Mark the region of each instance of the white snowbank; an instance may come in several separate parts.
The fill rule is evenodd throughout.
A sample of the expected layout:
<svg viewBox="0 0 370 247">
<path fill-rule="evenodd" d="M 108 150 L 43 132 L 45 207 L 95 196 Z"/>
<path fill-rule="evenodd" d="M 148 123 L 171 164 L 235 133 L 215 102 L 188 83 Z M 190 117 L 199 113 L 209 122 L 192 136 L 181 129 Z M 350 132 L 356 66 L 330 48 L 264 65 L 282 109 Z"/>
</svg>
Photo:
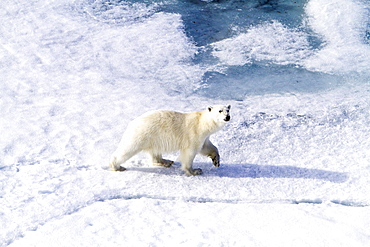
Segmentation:
<svg viewBox="0 0 370 247">
<path fill-rule="evenodd" d="M 364 72 L 368 72 L 370 65 L 370 46 L 364 42 L 370 19 L 370 7 L 368 1 L 362 1 L 332 0 L 323 2 L 318 0 L 310 0 L 306 6 L 306 10 L 308 18 L 308 22 L 314 31 L 321 35 L 326 43 L 315 55 L 307 59 L 304 63 L 305 67 L 312 70 L 333 73 Z"/>
<path fill-rule="evenodd" d="M 214 50 L 212 54 L 219 59 L 223 63 L 229 65 L 241 65 L 248 64 L 258 61 L 263 61 L 281 65 L 285 65 L 290 64 L 303 67 L 309 70 L 337 74 L 345 74 L 351 72 L 358 72 L 362 73 L 367 72 L 370 65 L 370 46 L 365 41 L 368 30 L 369 16 L 369 11 L 370 7 L 367 1 L 330 0 L 326 1 L 312 0 L 307 2 L 305 9 L 306 14 L 305 25 L 316 33 L 323 39 L 324 43 L 321 47 L 314 49 L 310 46 L 309 39 L 309 34 L 296 28 L 297 29 L 290 28 L 277 21 L 268 22 L 260 25 L 250 27 L 246 32 L 233 37 L 216 42 L 212 44 Z"/>
<path fill-rule="evenodd" d="M 306 34 L 297 30 L 292 30 L 284 26 L 280 23 L 276 21 L 272 21 L 274 22 L 262 24 L 256 27 L 252 27 L 245 33 L 240 34 L 236 37 L 231 38 L 220 41 L 213 44 L 214 50 L 212 54 L 228 65 L 242 65 L 250 63 L 254 61 L 271 61 L 278 64 L 296 64 L 312 54 L 309 45 Z"/>
</svg>

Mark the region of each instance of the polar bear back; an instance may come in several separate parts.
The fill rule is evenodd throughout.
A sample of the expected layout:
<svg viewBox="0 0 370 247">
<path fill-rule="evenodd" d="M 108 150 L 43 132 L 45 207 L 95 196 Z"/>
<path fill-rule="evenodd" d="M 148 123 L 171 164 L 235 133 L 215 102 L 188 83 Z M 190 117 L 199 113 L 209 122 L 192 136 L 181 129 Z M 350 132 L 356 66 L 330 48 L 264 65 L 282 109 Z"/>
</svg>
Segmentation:
<svg viewBox="0 0 370 247">
<path fill-rule="evenodd" d="M 127 143 L 127 145 L 136 145 L 145 151 L 149 151 L 155 153 L 172 152 L 188 148 L 192 145 L 198 146 L 211 134 L 207 132 L 202 134 L 203 123 L 207 113 L 206 111 L 193 112 L 189 113 L 184 113 L 172 111 L 159 110 L 161 111 L 153 111 L 145 114 L 132 121 L 128 126 L 121 141 L 130 140 L 135 143 Z"/>
</svg>

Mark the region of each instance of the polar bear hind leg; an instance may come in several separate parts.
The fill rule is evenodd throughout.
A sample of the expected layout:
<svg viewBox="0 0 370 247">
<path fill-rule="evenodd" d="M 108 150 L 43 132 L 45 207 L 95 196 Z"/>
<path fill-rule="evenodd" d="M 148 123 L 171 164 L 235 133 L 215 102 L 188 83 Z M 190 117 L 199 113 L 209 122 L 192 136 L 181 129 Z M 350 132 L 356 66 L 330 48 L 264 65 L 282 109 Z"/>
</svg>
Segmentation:
<svg viewBox="0 0 370 247">
<path fill-rule="evenodd" d="M 202 174 L 202 170 L 200 168 L 194 169 L 192 168 L 192 164 L 196 154 L 197 153 L 192 150 L 194 149 L 187 149 L 185 150 L 181 150 L 179 159 L 182 165 L 182 170 L 188 175 L 200 175 Z"/>
<path fill-rule="evenodd" d="M 123 167 L 120 165 L 122 164 L 128 160 L 136 154 L 142 150 L 123 150 L 117 149 L 113 154 L 111 158 L 110 165 L 109 163 L 110 168 L 114 171 L 124 171 L 127 169 Z"/>
<path fill-rule="evenodd" d="M 171 167 L 174 162 L 170 160 L 163 159 L 162 156 L 163 155 L 151 154 L 150 154 L 152 158 L 152 161 L 153 165 L 157 166 L 170 167 Z"/>
</svg>

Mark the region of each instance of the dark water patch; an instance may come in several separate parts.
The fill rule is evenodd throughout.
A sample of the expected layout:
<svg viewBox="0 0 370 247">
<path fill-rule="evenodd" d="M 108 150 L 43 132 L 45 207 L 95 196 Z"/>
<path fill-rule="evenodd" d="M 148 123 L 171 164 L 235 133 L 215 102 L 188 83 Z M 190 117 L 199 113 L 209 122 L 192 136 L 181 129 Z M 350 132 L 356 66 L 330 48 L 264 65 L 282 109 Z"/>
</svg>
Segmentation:
<svg viewBox="0 0 370 247">
<path fill-rule="evenodd" d="M 196 92 L 203 96 L 225 100 L 243 100 L 246 96 L 251 95 L 276 94 L 295 93 L 313 93 L 331 89 L 343 83 L 340 77 L 333 75 L 310 71 L 292 66 L 286 66 L 272 65 L 268 66 L 253 64 L 252 65 L 236 66 L 231 66 L 224 73 L 214 72 L 206 72 L 203 77 L 203 87 Z"/>
</svg>

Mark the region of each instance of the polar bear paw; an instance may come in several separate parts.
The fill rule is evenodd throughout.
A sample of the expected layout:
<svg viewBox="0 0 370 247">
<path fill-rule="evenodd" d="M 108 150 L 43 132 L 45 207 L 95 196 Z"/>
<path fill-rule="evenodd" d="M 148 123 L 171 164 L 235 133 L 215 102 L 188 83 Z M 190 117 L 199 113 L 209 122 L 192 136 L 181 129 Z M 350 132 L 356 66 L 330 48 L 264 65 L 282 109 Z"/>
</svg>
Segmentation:
<svg viewBox="0 0 370 247">
<path fill-rule="evenodd" d="M 121 172 L 126 170 L 126 168 L 124 167 L 120 166 L 117 168 L 112 168 L 113 171 L 120 171 Z"/>
<path fill-rule="evenodd" d="M 213 156 L 215 157 L 211 157 L 213 164 L 215 167 L 219 167 L 220 165 L 220 163 L 219 156 Z"/>
<path fill-rule="evenodd" d="M 172 166 L 174 162 L 171 160 L 167 160 L 163 159 L 158 162 L 154 162 L 153 165 L 156 166 L 170 167 Z"/>
<path fill-rule="evenodd" d="M 203 173 L 202 170 L 203 169 L 198 168 L 196 169 L 187 170 L 186 173 L 188 175 L 201 175 Z"/>
</svg>

